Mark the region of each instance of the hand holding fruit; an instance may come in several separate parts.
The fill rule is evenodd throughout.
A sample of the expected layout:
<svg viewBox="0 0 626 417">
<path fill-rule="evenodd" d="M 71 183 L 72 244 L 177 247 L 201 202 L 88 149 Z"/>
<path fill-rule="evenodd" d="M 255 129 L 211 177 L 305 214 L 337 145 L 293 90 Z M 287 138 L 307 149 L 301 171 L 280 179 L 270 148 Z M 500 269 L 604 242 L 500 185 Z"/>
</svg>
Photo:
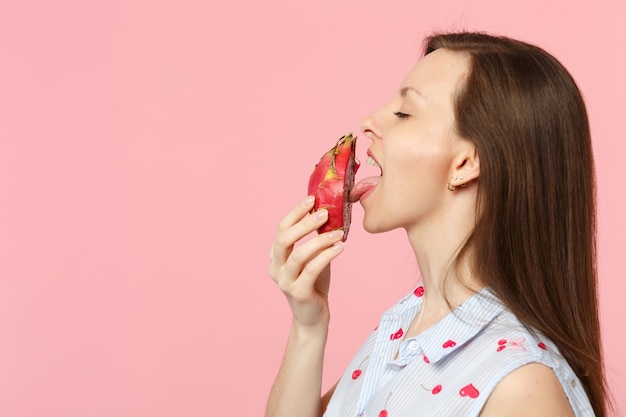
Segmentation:
<svg viewBox="0 0 626 417">
<path fill-rule="evenodd" d="M 354 182 L 354 177 L 359 165 L 355 158 L 356 137 L 349 134 L 340 138 L 334 147 L 323 155 L 310 177 L 308 187 L 309 197 L 297 206 L 280 222 L 270 254 L 271 265 L 270 274 L 286 296 L 293 312 L 295 324 L 307 326 L 320 324 L 327 326 L 329 318 L 328 295 L 330 280 L 330 263 L 343 249 L 342 241 L 346 240 L 350 224 L 351 212 L 351 204 L 347 199 Z M 296 242 L 315 230 L 320 234 L 296 248 Z"/>
<path fill-rule="evenodd" d="M 294 324 L 306 327 L 327 326 L 329 318 L 328 299 L 328 294 L 330 282 L 330 262 L 343 251 L 343 230 L 335 230 L 315 236 L 306 242 L 296 247 L 296 243 L 304 237 L 319 228 L 328 221 L 328 211 L 324 209 L 311 213 L 315 201 L 314 197 L 310 196 L 295 207 L 280 221 L 270 253 L 270 275 L 285 295 L 292 309 Z"/>
</svg>

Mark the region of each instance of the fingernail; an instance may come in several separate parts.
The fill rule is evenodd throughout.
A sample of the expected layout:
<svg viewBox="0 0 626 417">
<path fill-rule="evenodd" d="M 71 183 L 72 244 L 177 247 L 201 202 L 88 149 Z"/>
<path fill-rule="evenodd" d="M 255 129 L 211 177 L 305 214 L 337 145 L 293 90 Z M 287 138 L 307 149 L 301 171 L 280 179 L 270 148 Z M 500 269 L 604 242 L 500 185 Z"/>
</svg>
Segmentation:
<svg viewBox="0 0 626 417">
<path fill-rule="evenodd" d="M 343 237 L 344 232 L 342 231 L 344 230 L 333 230 L 335 231 L 331 231 L 328 236 L 332 240 L 337 239 Z"/>
<path fill-rule="evenodd" d="M 332 248 L 336 251 L 340 251 L 343 250 L 344 246 L 344 243 L 340 241 L 341 242 L 337 242 Z"/>
<path fill-rule="evenodd" d="M 326 219 L 328 215 L 328 211 L 325 209 L 320 209 L 314 213 L 314 216 L 315 220 L 321 220 L 319 221 Z"/>
<path fill-rule="evenodd" d="M 302 202 L 301 204 L 305 207 L 307 207 L 311 205 L 314 201 L 315 199 L 315 197 L 311 195 L 311 196 L 306 197 Z"/>
</svg>

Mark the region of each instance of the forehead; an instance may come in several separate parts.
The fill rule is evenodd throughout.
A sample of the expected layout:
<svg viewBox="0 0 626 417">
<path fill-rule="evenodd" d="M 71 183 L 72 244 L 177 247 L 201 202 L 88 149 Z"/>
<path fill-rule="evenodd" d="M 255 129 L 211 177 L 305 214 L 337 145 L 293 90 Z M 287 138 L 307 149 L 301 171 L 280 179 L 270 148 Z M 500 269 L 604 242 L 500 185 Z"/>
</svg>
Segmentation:
<svg viewBox="0 0 626 417">
<path fill-rule="evenodd" d="M 444 49 L 438 49 L 423 57 L 411 70 L 402 83 L 401 88 L 411 87 L 417 90 L 429 101 L 437 101 L 444 99 L 452 98 L 465 77 L 469 72 L 470 61 L 468 56 L 462 53 L 454 52 Z"/>
</svg>

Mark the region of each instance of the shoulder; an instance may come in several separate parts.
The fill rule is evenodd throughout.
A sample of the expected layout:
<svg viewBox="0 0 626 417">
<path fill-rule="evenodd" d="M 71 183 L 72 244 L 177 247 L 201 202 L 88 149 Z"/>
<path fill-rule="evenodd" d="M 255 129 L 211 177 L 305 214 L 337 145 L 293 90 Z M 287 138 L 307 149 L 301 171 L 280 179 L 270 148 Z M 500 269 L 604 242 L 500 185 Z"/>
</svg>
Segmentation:
<svg viewBox="0 0 626 417">
<path fill-rule="evenodd" d="M 559 380 L 552 369 L 545 365 L 538 363 L 529 363 L 518 368 L 511 372 L 500 381 L 490 395 L 479 417 L 512 417 L 531 416 L 535 417 L 548 416 L 556 416 L 569 417 L 575 415 Z"/>
</svg>

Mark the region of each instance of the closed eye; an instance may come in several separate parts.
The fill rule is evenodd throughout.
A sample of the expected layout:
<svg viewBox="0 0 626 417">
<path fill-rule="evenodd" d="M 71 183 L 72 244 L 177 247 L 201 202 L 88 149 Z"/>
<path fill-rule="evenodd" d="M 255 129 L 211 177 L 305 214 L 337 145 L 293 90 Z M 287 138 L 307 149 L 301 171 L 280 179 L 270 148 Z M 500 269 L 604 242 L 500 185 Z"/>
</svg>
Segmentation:
<svg viewBox="0 0 626 417">
<path fill-rule="evenodd" d="M 395 112 L 394 115 L 400 119 L 405 119 L 411 116 L 405 113 L 403 113 L 399 111 L 397 112 Z"/>
</svg>

